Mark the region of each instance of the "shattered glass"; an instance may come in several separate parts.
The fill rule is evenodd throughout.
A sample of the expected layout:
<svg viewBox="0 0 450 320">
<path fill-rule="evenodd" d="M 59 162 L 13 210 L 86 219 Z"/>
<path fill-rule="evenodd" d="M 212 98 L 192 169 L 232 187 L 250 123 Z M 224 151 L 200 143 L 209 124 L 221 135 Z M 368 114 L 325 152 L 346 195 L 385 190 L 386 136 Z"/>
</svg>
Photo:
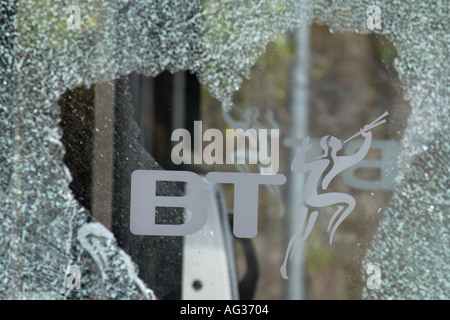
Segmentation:
<svg viewBox="0 0 450 320">
<path fill-rule="evenodd" d="M 156 279 L 140 279 L 138 267 L 126 252 L 132 252 L 131 248 L 121 248 L 111 232 L 92 218 L 88 204 L 76 199 L 70 188 L 72 174 L 64 160 L 66 151 L 62 143 L 64 121 L 58 101 L 67 90 L 120 81 L 133 71 L 153 77 L 165 70 L 172 72 L 187 70 L 196 73 L 200 81 L 223 105 L 224 111 L 233 109 L 233 97 L 245 78 L 251 76 L 251 69 L 268 44 L 278 35 L 310 23 L 326 24 L 332 32 L 346 31 L 368 34 L 366 9 L 372 1 L 246 1 L 210 0 L 106 1 L 86 0 L 77 2 L 81 13 L 82 29 L 69 29 L 67 23 L 69 1 L 26 1 L 2 0 L 0 6 L 0 213 L 0 298 L 23 298 L 35 293 L 49 293 L 57 299 L 152 299 L 166 295 L 177 283 L 169 283 L 167 288 L 158 287 Z M 382 28 L 374 32 L 386 37 L 396 48 L 397 54 L 394 65 L 412 109 L 402 140 L 396 187 L 366 256 L 361 272 L 364 279 L 366 263 L 384 262 L 381 290 L 364 290 L 363 298 L 449 298 L 450 288 L 449 212 L 450 204 L 450 142 L 448 133 L 450 124 L 449 29 L 449 6 L 446 0 L 416 1 L 376 1 L 382 12 Z M 158 169 L 156 162 L 137 142 L 138 130 L 133 122 L 129 103 L 123 100 L 120 118 L 116 118 L 115 134 L 125 147 L 116 157 L 116 166 L 124 169 L 116 172 L 122 179 L 138 168 Z M 179 263 L 176 257 L 161 258 L 153 255 L 159 248 L 180 246 L 175 240 L 161 238 L 150 244 L 141 239 L 132 245 L 145 251 L 148 263 Z M 65 285 L 67 268 L 73 264 L 81 267 L 82 290 L 70 290 Z M 167 210 L 166 219 L 180 221 L 178 213 Z M 113 206 L 121 212 L 126 224 L 128 207 Z M 127 190 L 120 193 L 120 203 L 127 203 Z M 177 192 L 177 187 L 162 185 L 170 192 Z"/>
</svg>

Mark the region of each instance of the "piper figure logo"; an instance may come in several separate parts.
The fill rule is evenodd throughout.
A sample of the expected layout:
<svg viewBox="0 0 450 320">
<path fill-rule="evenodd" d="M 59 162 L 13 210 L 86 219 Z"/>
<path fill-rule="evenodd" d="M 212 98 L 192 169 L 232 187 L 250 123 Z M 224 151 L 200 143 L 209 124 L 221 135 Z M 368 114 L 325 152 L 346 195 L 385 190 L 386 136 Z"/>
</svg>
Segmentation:
<svg viewBox="0 0 450 320">
<path fill-rule="evenodd" d="M 348 156 L 338 156 L 337 152 L 342 149 L 342 142 L 336 137 L 327 135 L 321 138 L 320 145 L 324 153 L 313 161 L 305 164 L 305 157 L 307 152 L 311 149 L 312 144 L 309 137 L 303 139 L 300 152 L 295 157 L 291 164 L 291 170 L 295 173 L 309 173 L 305 183 L 303 198 L 304 204 L 300 210 L 300 215 L 299 224 L 297 230 L 292 237 L 288 245 L 283 264 L 280 270 L 283 278 L 287 279 L 287 260 L 291 259 L 296 250 L 303 241 L 307 239 L 317 219 L 318 211 L 314 209 L 335 205 L 337 209 L 330 219 L 328 226 L 330 246 L 332 243 L 333 237 L 338 227 L 352 211 L 355 207 L 356 201 L 352 196 L 345 193 L 333 192 L 325 192 L 331 182 L 339 173 L 364 159 L 370 148 L 372 140 L 372 134 L 369 130 L 387 121 L 383 118 L 387 116 L 389 112 L 386 112 L 370 124 L 364 126 L 360 131 L 348 139 L 343 142 L 346 143 L 351 140 L 360 135 L 364 137 L 364 141 L 362 145 L 355 154 Z M 324 172 L 332 165 L 330 170 L 326 173 Z M 325 191 L 319 194 L 317 190 Z"/>
</svg>

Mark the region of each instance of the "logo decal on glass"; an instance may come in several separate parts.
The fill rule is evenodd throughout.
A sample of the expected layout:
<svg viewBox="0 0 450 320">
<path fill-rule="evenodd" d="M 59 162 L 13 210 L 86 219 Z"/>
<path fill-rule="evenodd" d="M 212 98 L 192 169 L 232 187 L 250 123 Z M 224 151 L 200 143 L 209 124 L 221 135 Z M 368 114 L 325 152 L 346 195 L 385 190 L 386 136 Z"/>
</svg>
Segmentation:
<svg viewBox="0 0 450 320">
<path fill-rule="evenodd" d="M 341 141 L 337 137 L 326 135 L 320 139 L 320 145 L 324 153 L 312 162 L 305 162 L 306 155 L 313 145 L 310 141 L 309 137 L 304 138 L 301 145 L 301 150 L 295 157 L 291 164 L 291 170 L 295 173 L 309 173 L 304 186 L 303 199 L 304 203 L 300 210 L 299 224 L 297 230 L 291 238 L 287 248 L 283 264 L 280 270 L 283 278 L 287 279 L 287 262 L 293 255 L 301 243 L 307 239 L 317 219 L 318 211 L 314 208 L 321 208 L 335 205 L 337 209 L 329 220 L 328 229 L 330 233 L 329 243 L 332 244 L 333 237 L 338 227 L 353 210 L 356 204 L 356 200 L 352 196 L 345 193 L 337 192 L 326 192 L 330 183 L 339 173 L 363 160 L 370 148 L 372 140 L 372 134 L 370 130 L 377 126 L 386 122 L 383 118 L 387 116 L 389 112 L 385 112 L 373 122 L 365 126 L 353 136 L 344 141 L 345 143 L 361 135 L 364 139 L 363 144 L 355 154 L 348 156 L 340 156 L 336 153 L 343 148 Z M 318 193 L 319 189 L 323 193 Z"/>
<path fill-rule="evenodd" d="M 338 138 L 328 135 L 321 138 L 319 143 L 323 153 L 311 162 L 306 162 L 306 155 L 313 145 L 308 137 L 303 139 L 300 150 L 291 163 L 291 170 L 295 173 L 308 173 L 303 192 L 303 204 L 300 210 L 297 230 L 289 241 L 283 263 L 280 269 L 282 277 L 287 279 L 287 263 L 301 244 L 310 234 L 318 216 L 318 209 L 335 205 L 336 209 L 329 221 L 328 228 L 330 246 L 334 235 L 340 225 L 355 208 L 356 202 L 354 196 L 341 192 L 327 192 L 328 187 L 335 177 L 346 169 L 356 165 L 364 159 L 372 145 L 372 134 L 370 130 L 386 122 L 387 111 L 373 122 L 368 124 L 342 143 Z M 140 235 L 182 236 L 198 232 L 206 223 L 208 216 L 206 210 L 201 202 L 204 180 L 195 173 L 188 171 L 137 170 L 132 173 L 131 182 L 130 229 L 133 234 Z M 258 189 L 260 185 L 283 185 L 287 180 L 283 174 L 225 172 L 209 172 L 204 178 L 211 183 L 221 183 L 235 184 L 233 233 L 238 238 L 252 238 L 257 235 L 258 213 Z M 159 207 L 175 207 L 184 208 L 191 212 L 191 218 L 181 224 L 163 224 L 155 222 Z M 190 191 L 183 196 L 172 196 L 156 195 L 156 181 L 181 181 L 190 186 Z M 172 154 L 175 158 L 190 163 L 191 159 L 189 140 L 190 134 L 180 130 L 182 138 Z M 344 144 L 361 135 L 365 139 L 357 151 L 351 155 L 338 155 Z M 223 149 L 223 139 L 220 132 L 215 132 L 216 140 L 222 142 L 214 145 L 214 149 Z M 274 149 L 270 154 L 278 159 L 278 131 L 276 131 Z M 258 158 L 266 159 L 261 155 L 267 154 L 267 147 L 264 143 Z M 202 155 L 198 149 L 194 156 L 200 164 Z M 278 161 L 276 159 L 274 168 L 278 170 Z M 202 154 L 208 158 L 209 151 Z M 197 134 L 197 141 L 202 136 Z"/>
</svg>

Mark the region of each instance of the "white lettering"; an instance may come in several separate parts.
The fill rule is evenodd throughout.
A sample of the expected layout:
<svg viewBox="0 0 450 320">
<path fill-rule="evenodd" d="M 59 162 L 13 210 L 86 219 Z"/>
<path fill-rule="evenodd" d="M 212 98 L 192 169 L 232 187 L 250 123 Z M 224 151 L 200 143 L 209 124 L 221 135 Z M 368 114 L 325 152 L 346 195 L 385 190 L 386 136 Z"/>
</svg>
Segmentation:
<svg viewBox="0 0 450 320">
<path fill-rule="evenodd" d="M 193 151 L 194 155 L 192 157 L 192 152 L 191 135 L 187 129 L 178 129 L 174 130 L 171 136 L 171 141 L 178 142 L 173 148 L 171 154 L 172 162 L 177 165 L 184 164 L 202 164 L 202 160 L 206 165 L 221 164 L 257 164 L 261 164 L 260 173 L 264 175 L 272 175 L 277 173 L 279 168 L 279 129 L 261 129 L 257 130 L 250 128 L 245 131 L 241 129 L 226 129 L 226 136 L 225 147 L 226 151 L 224 160 L 224 142 L 223 133 L 217 129 L 207 129 L 202 135 L 202 121 L 194 121 Z M 202 152 L 203 142 L 209 142 L 209 143 Z M 270 137 L 270 154 L 269 151 L 269 135 Z"/>
</svg>

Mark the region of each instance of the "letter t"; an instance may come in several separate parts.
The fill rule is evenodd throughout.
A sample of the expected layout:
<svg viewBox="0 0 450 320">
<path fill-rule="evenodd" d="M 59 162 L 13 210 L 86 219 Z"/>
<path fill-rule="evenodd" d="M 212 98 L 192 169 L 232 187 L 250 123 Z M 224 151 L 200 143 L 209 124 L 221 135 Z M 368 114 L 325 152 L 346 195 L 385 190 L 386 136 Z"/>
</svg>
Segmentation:
<svg viewBox="0 0 450 320">
<path fill-rule="evenodd" d="M 258 200 L 259 184 L 283 185 L 286 181 L 286 177 L 282 174 L 268 175 L 263 175 L 256 173 L 219 172 L 211 172 L 206 175 L 207 180 L 214 183 L 230 183 L 235 184 L 234 195 L 234 215 L 233 232 L 236 237 L 243 238 L 253 238 L 257 233 L 258 209 Z"/>
</svg>

